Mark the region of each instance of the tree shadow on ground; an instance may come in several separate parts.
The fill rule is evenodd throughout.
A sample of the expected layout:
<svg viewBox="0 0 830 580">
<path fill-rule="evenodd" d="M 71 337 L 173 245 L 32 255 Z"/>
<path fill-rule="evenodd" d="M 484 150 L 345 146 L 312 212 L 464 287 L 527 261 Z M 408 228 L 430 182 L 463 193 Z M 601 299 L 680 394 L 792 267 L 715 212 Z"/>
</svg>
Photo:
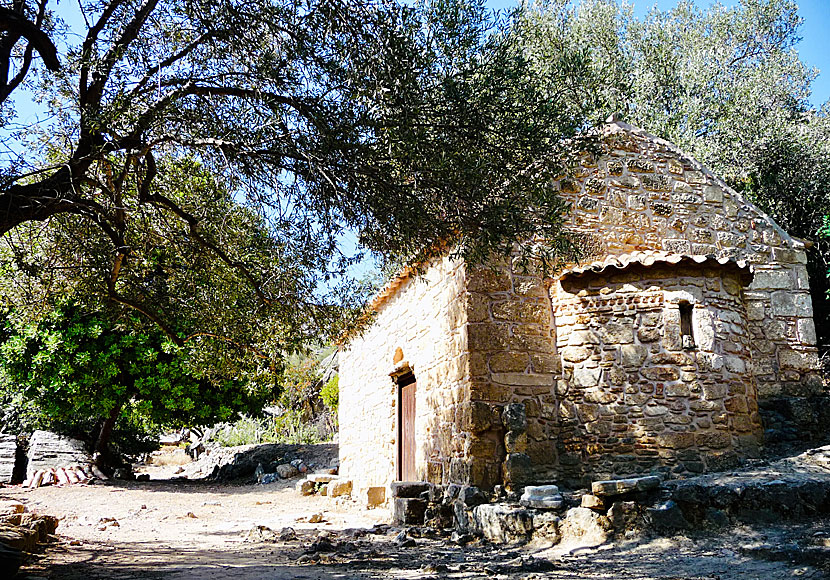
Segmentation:
<svg viewBox="0 0 830 580">
<path fill-rule="evenodd" d="M 746 555 L 737 544 L 745 538 L 730 543 L 730 534 L 699 541 L 682 536 L 625 542 L 548 558 L 534 557 L 534 551 L 525 547 L 497 546 L 484 542 L 465 547 L 454 546 L 439 538 L 420 538 L 414 547 L 398 547 L 390 535 L 358 538 L 333 535 L 332 548 L 322 552 L 311 549 L 313 534 L 300 535 L 295 541 L 271 543 L 241 543 L 237 541 L 216 549 L 183 549 L 147 542 L 91 543 L 79 546 L 60 546 L 43 559 L 31 573 L 44 573 L 52 580 L 153 580 L 160 579 L 183 580 L 327 579 L 338 580 L 409 578 L 422 580 L 497 578 L 504 580 L 580 580 L 584 579 L 657 580 L 786 580 L 797 578 L 816 580 L 829 577 L 823 569 L 762 554 Z"/>
</svg>

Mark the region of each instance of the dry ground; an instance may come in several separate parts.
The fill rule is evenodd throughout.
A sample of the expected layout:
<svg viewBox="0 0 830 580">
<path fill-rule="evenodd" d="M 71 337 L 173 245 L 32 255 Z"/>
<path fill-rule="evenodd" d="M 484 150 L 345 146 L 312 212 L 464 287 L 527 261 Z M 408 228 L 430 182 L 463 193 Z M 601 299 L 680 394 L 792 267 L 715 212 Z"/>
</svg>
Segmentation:
<svg viewBox="0 0 830 580">
<path fill-rule="evenodd" d="M 826 578 L 825 573 L 785 549 L 794 542 L 826 537 L 827 521 L 759 529 L 740 527 L 718 536 L 636 539 L 595 549 L 578 549 L 564 555 L 540 546 L 508 547 L 477 543 L 463 548 L 450 544 L 445 537 L 417 538 L 415 547 L 398 547 L 394 540 L 398 530 L 363 535 L 348 529 L 367 528 L 389 520 L 385 510 L 364 510 L 352 502 L 336 502 L 329 498 L 297 496 L 291 483 L 237 486 L 201 482 L 156 480 L 148 482 L 122 482 L 88 486 L 48 487 L 31 490 L 14 487 L 0 489 L 0 498 L 22 501 L 32 510 L 60 516 L 60 541 L 50 547 L 42 558 L 23 571 L 30 576 L 66 580 L 120 579 L 231 580 L 278 579 L 501 578 L 506 580 L 567 579 L 757 579 Z M 278 532 L 286 526 L 297 530 L 296 540 L 265 542 L 257 534 L 251 542 L 249 531 L 263 525 Z M 330 535 L 330 552 L 308 552 L 318 535 Z M 312 524 L 304 520 L 320 512 L 326 521 Z M 775 548 L 755 550 L 750 556 L 748 548 L 760 545 Z"/>
</svg>

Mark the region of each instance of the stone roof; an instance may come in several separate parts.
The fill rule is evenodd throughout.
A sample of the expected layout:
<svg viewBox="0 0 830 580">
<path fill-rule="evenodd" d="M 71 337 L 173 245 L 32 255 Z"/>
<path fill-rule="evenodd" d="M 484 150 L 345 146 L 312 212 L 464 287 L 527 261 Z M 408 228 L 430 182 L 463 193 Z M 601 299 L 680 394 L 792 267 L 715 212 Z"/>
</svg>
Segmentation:
<svg viewBox="0 0 830 580">
<path fill-rule="evenodd" d="M 568 276 L 579 276 L 589 273 L 605 273 L 606 271 L 623 270 L 632 265 L 639 265 L 647 267 L 657 264 L 678 264 L 685 261 L 703 265 L 723 265 L 731 264 L 740 269 L 745 271 L 751 282 L 752 272 L 748 261 L 727 257 L 717 257 L 713 255 L 692 255 L 673 253 L 663 251 L 649 250 L 628 253 L 619 255 L 608 255 L 604 259 L 584 264 L 578 264 L 559 272 L 559 278 L 564 278 Z"/>
</svg>

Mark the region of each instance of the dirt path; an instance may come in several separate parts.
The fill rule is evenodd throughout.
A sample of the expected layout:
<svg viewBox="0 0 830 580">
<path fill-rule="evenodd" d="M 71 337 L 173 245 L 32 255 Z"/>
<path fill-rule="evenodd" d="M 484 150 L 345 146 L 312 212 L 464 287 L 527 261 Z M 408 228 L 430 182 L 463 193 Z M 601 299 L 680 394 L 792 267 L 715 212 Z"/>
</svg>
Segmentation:
<svg viewBox="0 0 830 580">
<path fill-rule="evenodd" d="M 782 545 L 829 531 L 825 522 L 789 527 L 769 527 L 761 531 L 741 527 L 720 536 L 694 539 L 681 536 L 643 540 L 556 555 L 538 546 L 508 547 L 477 543 L 463 548 L 451 544 L 446 537 L 416 537 L 415 547 L 399 547 L 394 541 L 399 529 L 366 534 L 366 529 L 388 521 L 388 512 L 380 510 L 365 511 L 355 504 L 322 497 L 297 495 L 289 482 L 266 485 L 233 486 L 183 481 L 151 481 L 29 490 L 15 487 L 0 489 L 0 498 L 22 501 L 32 510 L 60 516 L 61 542 L 51 547 L 38 563 L 25 569 L 28 575 L 60 580 L 125 579 L 219 580 L 291 579 L 498 578 L 506 580 L 577 579 L 750 579 L 766 580 L 827 577 L 820 569 L 791 560 L 790 556 L 757 549 L 752 557 L 745 548 L 750 545 Z M 264 536 L 249 531 L 263 525 L 278 533 L 287 526 L 295 529 L 296 537 L 279 540 L 266 531 Z M 306 520 L 319 512 L 326 521 L 312 524 Z"/>
</svg>

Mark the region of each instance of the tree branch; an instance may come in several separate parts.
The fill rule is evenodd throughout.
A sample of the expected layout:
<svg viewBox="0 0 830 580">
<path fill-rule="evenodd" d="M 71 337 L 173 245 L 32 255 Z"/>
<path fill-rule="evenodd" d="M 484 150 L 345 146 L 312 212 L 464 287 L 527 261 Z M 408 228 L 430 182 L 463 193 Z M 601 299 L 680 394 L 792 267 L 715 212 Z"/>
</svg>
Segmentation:
<svg viewBox="0 0 830 580">
<path fill-rule="evenodd" d="M 10 31 L 14 35 L 18 35 L 24 37 L 37 50 L 48 69 L 54 72 L 60 70 L 60 64 L 57 55 L 57 48 L 46 33 L 45 33 L 36 25 L 28 21 L 24 16 L 4 7 L 0 7 L 0 31 Z"/>
</svg>

